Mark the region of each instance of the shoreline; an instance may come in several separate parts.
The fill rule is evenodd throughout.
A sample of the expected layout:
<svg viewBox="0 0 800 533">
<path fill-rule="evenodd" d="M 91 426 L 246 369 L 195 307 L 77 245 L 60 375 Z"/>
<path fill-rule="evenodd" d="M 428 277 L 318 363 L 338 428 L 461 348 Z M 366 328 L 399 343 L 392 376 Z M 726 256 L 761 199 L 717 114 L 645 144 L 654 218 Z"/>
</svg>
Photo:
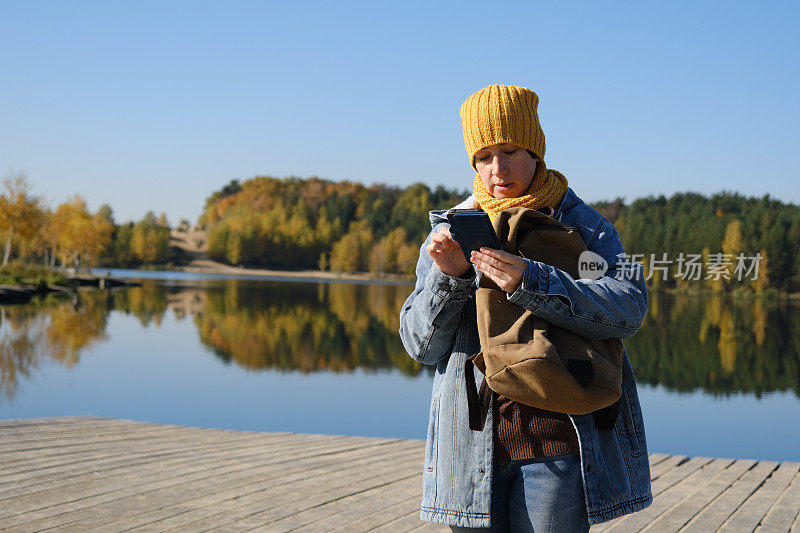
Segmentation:
<svg viewBox="0 0 800 533">
<path fill-rule="evenodd" d="M 398 274 L 377 274 L 364 272 L 352 273 L 339 273 L 316 270 L 285 270 L 230 266 L 210 260 L 204 259 L 193 261 L 187 265 L 168 267 L 164 266 L 153 269 L 160 270 L 203 274 L 234 275 L 284 279 L 303 280 L 311 279 L 327 281 L 349 281 L 382 283 L 413 284 L 414 278 Z M 149 271 L 142 269 L 130 269 L 145 272 Z"/>
</svg>

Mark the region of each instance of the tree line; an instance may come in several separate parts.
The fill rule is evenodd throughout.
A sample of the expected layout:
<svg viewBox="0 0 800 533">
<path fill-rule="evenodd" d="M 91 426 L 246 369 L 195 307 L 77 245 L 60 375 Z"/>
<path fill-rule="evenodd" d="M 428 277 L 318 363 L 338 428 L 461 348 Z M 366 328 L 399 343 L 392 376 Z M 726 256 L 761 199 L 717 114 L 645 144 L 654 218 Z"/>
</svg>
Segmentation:
<svg viewBox="0 0 800 533">
<path fill-rule="evenodd" d="M 595 205 L 610 219 L 618 230 L 627 254 L 640 253 L 646 270 L 650 271 L 650 261 L 662 259 L 667 253 L 667 276 L 655 271 L 649 283 L 655 286 L 664 285 L 685 288 L 701 285 L 717 291 L 729 291 L 741 288 L 758 291 L 800 292 L 800 206 L 781 202 L 767 195 L 760 198 L 745 197 L 735 193 L 723 192 L 708 197 L 695 193 L 677 193 L 668 198 L 662 195 L 638 199 L 627 205 L 620 199 Z M 685 280 L 679 274 L 678 258 L 682 255 L 699 254 L 705 267 L 712 255 L 719 254 L 731 262 L 723 268 L 723 275 L 706 277 L 710 274 L 704 271 L 699 280 Z M 746 257 L 759 257 L 758 278 L 740 281 L 734 274 L 735 258 L 741 254 Z"/>
<path fill-rule="evenodd" d="M 235 179 L 208 197 L 198 224 L 207 231 L 208 256 L 227 264 L 286 269 L 318 269 L 339 272 L 357 272 L 413 274 L 421 243 L 430 230 L 428 210 L 449 208 L 463 200 L 469 192 L 417 183 L 404 188 L 375 184 L 370 186 L 346 181 L 338 182 L 319 179 L 257 177 L 241 182 Z M 677 193 L 668 198 L 664 196 L 640 198 L 627 205 L 623 199 L 592 204 L 619 229 L 627 254 L 644 264 L 649 286 L 692 289 L 800 292 L 800 207 L 767 197 L 753 198 L 725 192 L 708 197 L 695 193 Z M 14 259 L 54 266 L 99 266 L 134 267 L 149 264 L 180 263 L 183 259 L 180 249 L 170 246 L 170 229 L 165 214 L 147 213 L 141 221 L 116 224 L 111 207 L 105 203 L 93 214 L 78 195 L 50 210 L 39 197 L 33 196 L 23 174 L 5 179 L 0 197 L 0 254 L 3 266 Z M 736 279 L 736 257 L 750 258 L 749 268 L 758 257 L 758 278 Z M 693 254 L 705 269 L 700 277 L 686 280 L 680 258 Z M 710 275 L 709 265 L 727 258 L 727 264 L 716 264 L 716 275 Z"/>
<path fill-rule="evenodd" d="M 241 183 L 235 179 L 208 198 L 199 224 L 208 229 L 209 255 L 225 263 L 280 268 L 316 268 L 333 271 L 413 274 L 421 243 L 429 231 L 428 210 L 449 208 L 463 200 L 470 193 L 418 183 L 405 188 L 312 179 L 257 177 Z M 769 289 L 788 292 L 800 291 L 800 206 L 783 203 L 769 197 L 751 198 L 726 192 L 707 197 L 693 192 L 638 199 L 627 205 L 623 199 L 592 204 L 617 227 L 629 257 L 643 263 L 649 285 L 729 291 L 740 288 L 761 292 Z M 681 278 L 680 256 L 694 255 L 703 268 L 698 279 Z M 748 276 L 738 275 L 736 257 L 749 269 Z M 716 274 L 708 268 L 713 262 Z"/>
<path fill-rule="evenodd" d="M 430 229 L 428 210 L 449 207 L 462 200 L 467 193 L 439 187 L 432 189 L 423 184 L 415 184 L 403 189 L 379 184 L 368 186 L 347 181 L 335 182 L 319 179 L 257 177 L 240 183 L 236 179 L 208 198 L 199 224 L 208 230 L 208 254 L 213 258 L 228 264 L 280 268 L 320 269 L 341 272 L 366 271 L 376 273 L 413 273 L 421 244 Z"/>
<path fill-rule="evenodd" d="M 112 208 L 106 203 L 94 213 L 90 212 L 84 200 L 76 195 L 51 210 L 40 197 L 32 194 L 30 186 L 22 173 L 4 179 L 0 199 L 0 242 L 3 268 L 13 260 L 28 263 L 40 263 L 53 268 L 75 267 L 79 269 L 97 266 L 134 267 L 146 264 L 163 264 L 176 258 L 169 245 L 170 229 L 164 212 L 158 217 L 152 212 L 148 212 L 140 221 L 118 224 L 114 221 Z"/>
</svg>

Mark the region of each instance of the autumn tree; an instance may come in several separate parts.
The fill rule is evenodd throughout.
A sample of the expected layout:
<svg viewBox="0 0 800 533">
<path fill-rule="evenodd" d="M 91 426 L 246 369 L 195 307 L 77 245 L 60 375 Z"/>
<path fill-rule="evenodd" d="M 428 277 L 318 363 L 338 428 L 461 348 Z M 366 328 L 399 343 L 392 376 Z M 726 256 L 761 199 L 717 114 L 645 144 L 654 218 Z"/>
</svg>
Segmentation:
<svg viewBox="0 0 800 533">
<path fill-rule="evenodd" d="M 169 238 L 170 230 L 164 213 L 157 218 L 153 212 L 149 211 L 142 220 L 133 225 L 130 243 L 130 248 L 133 255 L 138 261 L 149 264 L 166 262 L 169 257 Z"/>
<path fill-rule="evenodd" d="M 367 225 L 365 221 L 361 221 L 351 224 L 350 228 L 343 238 L 335 243 L 331 251 L 330 262 L 330 269 L 334 271 L 343 272 L 367 271 L 370 254 L 374 241 L 374 236 L 372 230 Z"/>
<path fill-rule="evenodd" d="M 79 268 L 84 266 L 90 269 L 96 259 L 112 245 L 113 222 L 109 220 L 107 212 L 99 212 L 93 216 L 89 211 L 85 202 L 80 196 L 76 195 L 68 201 L 58 206 L 48 222 L 46 240 L 54 249 L 54 257 L 58 257 L 64 266 L 70 264 Z"/>
<path fill-rule="evenodd" d="M 722 251 L 729 259 L 730 264 L 726 268 L 726 279 L 722 279 L 722 283 L 725 288 L 730 288 L 731 285 L 736 282 L 736 277 L 734 273 L 737 255 L 742 252 L 742 237 L 741 224 L 738 219 L 733 219 L 728 223 L 722 243 Z"/>
<path fill-rule="evenodd" d="M 40 233 L 44 222 L 44 211 L 40 198 L 32 195 L 24 173 L 18 173 L 3 180 L 4 191 L 0 196 L 0 236 L 4 243 L 2 266 L 7 266 L 14 244 L 23 249 L 30 252 L 30 247 L 24 246 L 35 240 Z"/>
<path fill-rule="evenodd" d="M 757 278 L 752 283 L 752 287 L 756 292 L 760 293 L 769 287 L 770 278 L 769 261 L 768 255 L 766 249 L 762 249 L 759 253 L 758 274 Z"/>
</svg>

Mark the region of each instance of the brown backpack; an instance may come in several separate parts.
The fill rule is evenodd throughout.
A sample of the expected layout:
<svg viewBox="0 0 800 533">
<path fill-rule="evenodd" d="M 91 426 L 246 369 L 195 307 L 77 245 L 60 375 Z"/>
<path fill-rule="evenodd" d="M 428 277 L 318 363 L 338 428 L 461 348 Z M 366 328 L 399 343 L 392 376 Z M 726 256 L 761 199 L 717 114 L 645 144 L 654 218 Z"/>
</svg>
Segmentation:
<svg viewBox="0 0 800 533">
<path fill-rule="evenodd" d="M 477 321 L 481 352 L 467 359 L 465 373 L 470 411 L 470 427 L 482 430 L 489 401 L 487 386 L 493 391 L 523 404 L 551 411 L 572 414 L 587 414 L 613 405 L 621 396 L 623 346 L 621 339 L 591 340 L 549 323 L 521 306 L 508 300 L 506 292 L 501 290 L 487 276 L 481 276 L 476 295 Z M 577 228 L 567 226 L 538 211 L 525 208 L 512 208 L 499 213 L 493 224 L 504 251 L 542 262 L 560 269 L 577 279 L 580 253 L 587 249 Z M 485 375 L 479 401 L 472 369 L 472 363 Z"/>
</svg>

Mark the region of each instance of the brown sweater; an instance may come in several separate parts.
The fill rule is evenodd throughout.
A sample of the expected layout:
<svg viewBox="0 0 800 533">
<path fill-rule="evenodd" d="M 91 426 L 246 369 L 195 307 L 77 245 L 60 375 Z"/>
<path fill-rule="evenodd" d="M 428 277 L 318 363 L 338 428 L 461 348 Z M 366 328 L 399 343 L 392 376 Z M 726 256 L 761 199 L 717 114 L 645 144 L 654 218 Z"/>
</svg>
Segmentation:
<svg viewBox="0 0 800 533">
<path fill-rule="evenodd" d="M 494 460 L 500 462 L 579 453 L 579 446 L 576 432 L 571 422 L 566 414 L 540 409 L 522 404 L 493 392 L 494 398 L 493 406 L 494 434 Z"/>
</svg>

